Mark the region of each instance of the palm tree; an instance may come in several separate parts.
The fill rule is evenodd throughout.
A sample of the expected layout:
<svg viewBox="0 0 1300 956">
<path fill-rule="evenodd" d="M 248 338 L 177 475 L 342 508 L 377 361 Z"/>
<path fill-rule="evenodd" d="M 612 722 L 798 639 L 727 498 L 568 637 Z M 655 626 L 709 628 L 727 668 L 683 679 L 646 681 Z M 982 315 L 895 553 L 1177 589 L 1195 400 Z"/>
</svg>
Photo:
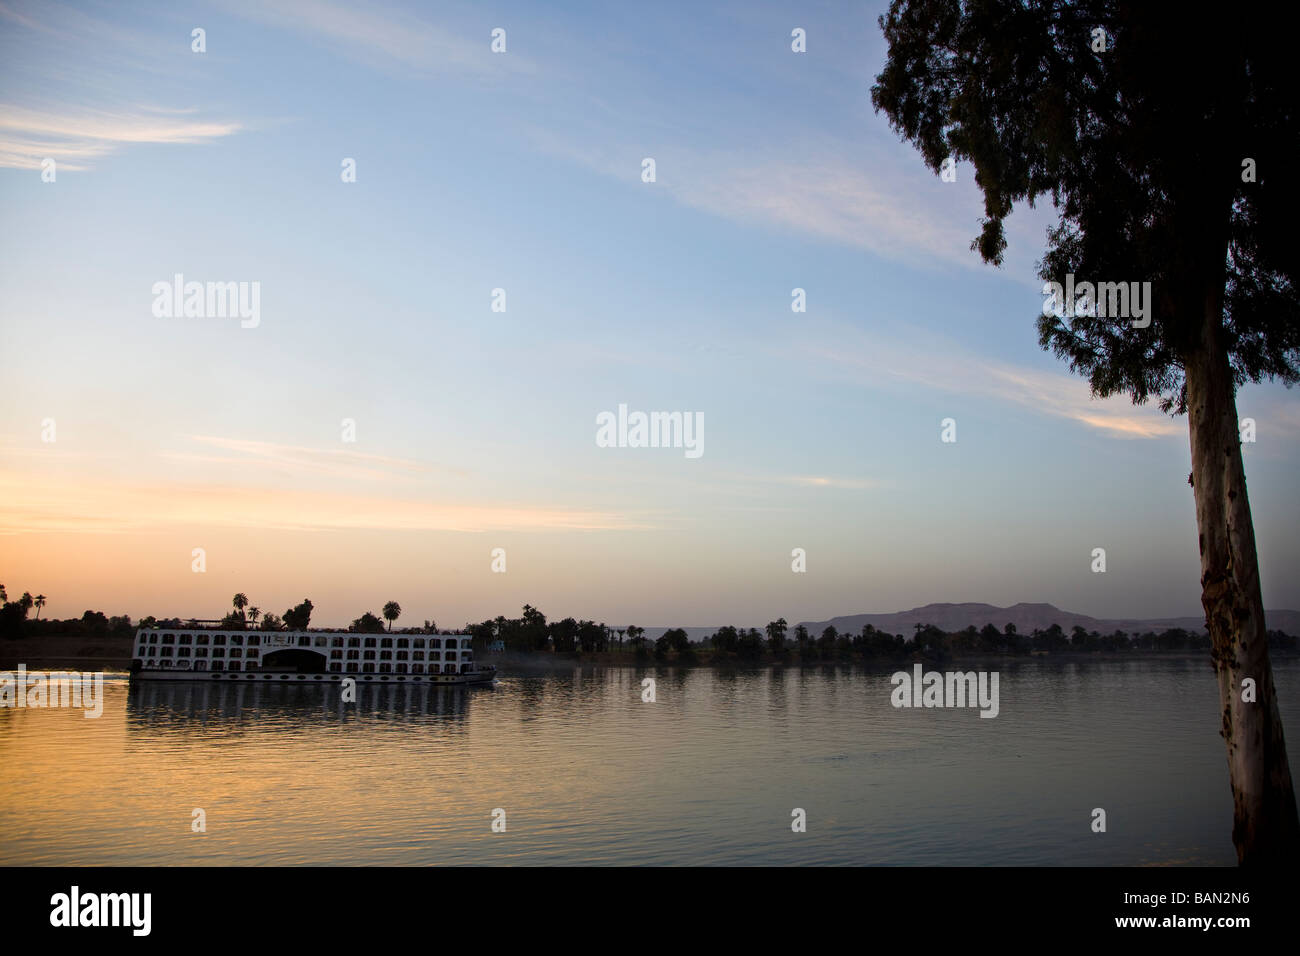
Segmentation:
<svg viewBox="0 0 1300 956">
<path fill-rule="evenodd" d="M 401 615 L 402 611 L 400 604 L 394 601 L 389 601 L 383 606 L 382 613 L 383 617 L 389 622 L 389 631 L 391 631 L 392 623 Z"/>
<path fill-rule="evenodd" d="M 40 609 L 46 604 L 46 596 L 39 594 L 34 598 L 34 604 L 36 608 L 36 619 L 39 620 Z"/>
<path fill-rule="evenodd" d="M 255 625 L 261 613 L 260 609 L 255 606 L 251 606 L 248 611 L 248 617 Z"/>
<path fill-rule="evenodd" d="M 244 608 L 248 605 L 249 601 L 245 594 L 241 592 L 235 594 L 232 600 L 232 603 L 237 612 L 239 612 L 242 616 Z"/>
</svg>

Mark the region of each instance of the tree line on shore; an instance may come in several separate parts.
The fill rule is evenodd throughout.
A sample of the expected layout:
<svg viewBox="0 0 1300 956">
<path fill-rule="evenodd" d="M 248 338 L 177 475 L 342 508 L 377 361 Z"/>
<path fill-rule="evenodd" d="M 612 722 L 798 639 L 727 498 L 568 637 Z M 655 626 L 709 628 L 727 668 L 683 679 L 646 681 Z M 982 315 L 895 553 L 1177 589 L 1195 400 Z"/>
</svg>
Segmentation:
<svg viewBox="0 0 1300 956">
<path fill-rule="evenodd" d="M 1171 651 L 1210 651 L 1209 635 L 1179 628 L 1130 634 L 1119 630 L 1105 635 L 1076 626 L 1068 634 L 1057 624 L 1022 635 L 1010 622 L 1000 629 L 991 624 L 948 633 L 931 624 L 915 624 L 913 635 L 891 634 L 866 623 L 858 633 L 841 632 L 831 624 L 814 636 L 803 623 L 791 628 L 783 617 L 768 623 L 764 629 L 723 626 L 700 642 L 692 642 L 683 628 L 670 628 L 657 638 L 647 636 L 645 628 L 633 625 L 618 627 L 570 617 L 548 621 L 545 613 L 527 604 L 518 618 L 501 616 L 465 626 L 458 632 L 471 634 L 480 650 L 493 648 L 515 653 L 539 653 L 572 656 L 627 653 L 639 660 L 689 662 L 700 661 L 826 661 L 936 659 L 975 654 L 1010 656 L 1071 653 Z M 198 627 L 199 621 L 148 616 L 134 623 L 128 615 L 109 616 L 89 609 L 80 618 L 40 620 L 39 614 L 47 598 L 26 594 L 11 602 L 0 584 L 0 636 L 7 638 L 46 635 L 131 638 L 138 627 Z M 309 627 L 313 605 L 307 598 L 281 615 L 261 612 L 241 591 L 232 598 L 232 609 L 218 624 L 224 629 L 303 630 Z M 403 611 L 397 601 L 388 601 L 379 615 L 366 611 L 346 630 L 361 633 L 389 632 Z M 1270 650 L 1296 651 L 1297 638 L 1273 629 L 1268 632 Z M 422 627 L 401 629 L 407 633 L 440 633 L 435 622 L 426 619 Z"/>
<path fill-rule="evenodd" d="M 0 583 L 0 637 L 11 639 L 45 635 L 95 637 L 132 637 L 137 628 L 197 628 L 211 622 L 193 619 L 145 617 L 134 623 L 129 615 L 106 616 L 102 611 L 86 610 L 81 618 L 40 620 L 39 615 L 47 600 L 44 595 L 33 596 L 27 591 L 17 600 L 9 601 L 4 585 Z M 216 623 L 219 628 L 229 630 L 306 630 L 309 626 L 314 604 L 307 598 L 281 615 L 265 613 L 250 603 L 246 595 L 240 591 L 232 597 L 232 610 Z M 352 622 L 349 632 L 378 633 L 392 629 L 392 624 L 402 615 L 402 607 L 395 600 L 384 604 L 380 615 L 367 611 Z M 437 633 L 437 623 L 426 620 L 422 628 L 410 629 L 426 633 Z M 27 618 L 32 608 L 36 608 L 36 617 Z"/>
<path fill-rule="evenodd" d="M 691 662 L 706 654 L 711 663 L 729 659 L 755 661 L 769 659 L 810 661 L 899 660 L 981 654 L 1016 656 L 1038 653 L 1079 653 L 1153 651 L 1209 651 L 1209 635 L 1178 628 L 1130 634 L 1119 630 L 1105 635 L 1076 626 L 1068 634 L 1057 624 L 1022 635 L 1011 622 L 1000 630 L 992 624 L 948 633 L 931 624 L 917 624 L 911 637 L 886 632 L 866 623 L 858 633 L 841 632 L 831 624 L 814 637 L 803 623 L 791 628 L 783 617 L 768 623 L 763 630 L 725 625 L 699 643 L 691 642 L 684 628 L 667 629 L 659 638 L 646 637 L 644 628 L 633 626 L 614 628 L 592 621 L 569 618 L 548 622 L 544 614 L 528 604 L 519 618 L 498 617 L 465 627 L 479 642 L 508 651 L 581 655 L 628 651 L 637 658 Z M 1280 631 L 1269 631 L 1270 648 L 1295 651 L 1297 639 Z"/>
</svg>

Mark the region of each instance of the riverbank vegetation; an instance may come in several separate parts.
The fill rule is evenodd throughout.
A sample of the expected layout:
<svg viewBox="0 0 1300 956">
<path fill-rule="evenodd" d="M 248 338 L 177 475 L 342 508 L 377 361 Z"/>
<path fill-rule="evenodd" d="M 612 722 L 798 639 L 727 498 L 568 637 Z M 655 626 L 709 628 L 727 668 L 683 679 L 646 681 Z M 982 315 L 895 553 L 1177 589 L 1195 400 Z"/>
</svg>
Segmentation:
<svg viewBox="0 0 1300 956">
<path fill-rule="evenodd" d="M 840 632 L 832 625 L 813 635 L 803 623 L 791 627 L 783 617 L 767 624 L 763 630 L 726 625 L 699 641 L 691 641 L 683 628 L 672 628 L 656 636 L 635 625 L 619 627 L 569 617 L 549 621 L 543 612 L 527 604 L 517 618 L 498 617 L 444 632 L 430 619 L 421 626 L 396 629 L 397 633 L 462 633 L 471 635 L 478 653 L 500 653 L 516 657 L 589 660 L 614 663 L 644 661 L 715 665 L 736 664 L 790 664 L 832 662 L 896 662 L 987 656 L 1003 657 L 1074 654 L 1209 653 L 1209 635 L 1179 628 L 1138 633 L 1089 631 L 1076 626 L 1068 634 L 1058 624 L 1021 635 L 1013 624 L 946 632 L 932 625 L 917 624 L 912 635 L 892 634 L 865 624 L 858 633 Z M 242 592 L 232 598 L 232 611 L 220 620 L 145 617 L 136 623 L 127 615 L 110 616 L 89 609 L 79 618 L 40 620 L 39 613 L 46 600 L 26 594 L 11 602 L 0 589 L 0 638 L 78 638 L 106 648 L 127 647 L 138 627 L 219 627 L 225 629 L 300 630 L 308 628 L 314 606 L 308 598 L 279 615 L 261 612 Z M 345 630 L 364 633 L 390 632 L 402 609 L 395 601 L 388 601 L 380 615 L 366 610 Z M 1297 651 L 1297 637 L 1276 630 L 1268 632 L 1270 650 L 1285 653 Z"/>
</svg>

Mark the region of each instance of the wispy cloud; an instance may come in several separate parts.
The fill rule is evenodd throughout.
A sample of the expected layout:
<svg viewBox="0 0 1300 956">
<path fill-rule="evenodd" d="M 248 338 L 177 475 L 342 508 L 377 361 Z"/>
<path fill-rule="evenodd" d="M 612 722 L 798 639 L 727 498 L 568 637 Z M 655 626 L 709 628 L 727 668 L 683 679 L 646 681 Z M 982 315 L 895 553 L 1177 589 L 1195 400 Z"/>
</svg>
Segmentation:
<svg viewBox="0 0 1300 956">
<path fill-rule="evenodd" d="M 169 451 L 161 453 L 162 457 L 179 461 L 195 461 L 228 464 L 240 469 L 261 465 L 279 468 L 290 473 L 310 471 L 338 478 L 384 479 L 424 476 L 436 471 L 465 475 L 465 470 L 457 468 L 440 468 L 427 462 L 363 452 L 345 448 L 320 448 L 263 441 L 204 435 L 192 435 L 187 438 L 202 445 L 233 453 L 225 456 L 201 454 L 183 451 Z"/>
<path fill-rule="evenodd" d="M 812 475 L 808 476 L 792 476 L 778 480 L 797 485 L 811 487 L 856 490 L 868 490 L 880 487 L 882 483 L 871 479 L 859 479 L 830 476 Z"/>
<path fill-rule="evenodd" d="M 180 118 L 185 113 L 165 112 L 152 108 L 139 108 L 129 112 L 59 109 L 46 110 L 0 103 L 0 166 L 27 169 L 40 168 L 44 158 L 54 158 L 62 170 L 86 170 L 91 161 L 129 144 L 201 144 L 239 132 L 243 126 L 236 122 L 208 121 Z"/>
<path fill-rule="evenodd" d="M 961 351 L 954 346 L 937 343 L 926 349 L 874 339 L 858 348 L 820 344 L 806 346 L 807 353 L 822 361 L 864 373 L 864 380 L 875 385 L 890 379 L 912 382 L 942 392 L 985 397 L 1026 407 L 1047 415 L 1066 418 L 1119 438 L 1158 438 L 1185 435 L 1186 425 L 1167 416 L 1153 406 L 1134 406 L 1125 398 L 1095 399 L 1086 381 L 1071 375 L 1023 368 Z"/>
<path fill-rule="evenodd" d="M 527 72 L 533 69 L 531 61 L 515 52 L 495 56 L 490 49 L 490 34 L 470 38 L 456 34 L 442 25 L 389 5 L 369 4 L 362 7 L 325 0 L 290 0 L 269 4 L 254 0 L 229 0 L 224 5 L 231 13 L 272 27 L 291 30 L 321 40 L 343 56 L 381 71 L 478 73 Z"/>
<path fill-rule="evenodd" d="M 656 187 L 682 204 L 744 224 L 793 232 L 869 251 L 886 259 L 931 268 L 936 262 L 973 270 L 990 269 L 970 247 L 982 214 L 978 192 L 967 182 L 943 185 L 912 155 L 903 163 L 895 152 L 843 141 L 830 141 L 792 151 L 761 153 L 750 147 L 730 149 L 701 149 L 668 143 L 641 146 L 601 143 L 597 132 L 564 134 L 536 127 L 529 134 L 539 151 L 575 162 L 605 176 L 640 185 L 641 160 L 649 155 L 656 160 Z M 1017 247 L 1016 265 L 1005 270 L 1008 276 L 1041 288 Z M 849 156 L 850 147 L 858 146 L 870 155 Z"/>
<path fill-rule="evenodd" d="M 643 530 L 653 526 L 642 518 L 615 512 L 522 504 L 495 504 L 311 491 L 298 488 L 250 487 L 189 483 L 133 484 L 24 477 L 10 472 L 0 474 L 0 534 L 51 533 L 123 533 L 170 528 L 229 527 L 284 530 L 341 530 L 356 529 L 402 531 L 508 532 Z"/>
</svg>

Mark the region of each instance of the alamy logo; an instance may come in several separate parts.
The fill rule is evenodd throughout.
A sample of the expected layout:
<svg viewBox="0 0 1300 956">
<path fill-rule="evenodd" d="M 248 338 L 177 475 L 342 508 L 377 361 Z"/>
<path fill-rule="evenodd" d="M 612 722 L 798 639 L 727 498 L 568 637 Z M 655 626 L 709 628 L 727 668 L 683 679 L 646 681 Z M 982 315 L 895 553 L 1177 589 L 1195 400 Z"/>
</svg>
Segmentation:
<svg viewBox="0 0 1300 956">
<path fill-rule="evenodd" d="M 1065 284 L 1050 281 L 1044 285 L 1042 291 L 1044 295 L 1043 314 L 1064 318 L 1084 317 L 1107 318 L 1131 318 L 1132 328 L 1147 328 L 1151 323 L 1152 293 L 1150 281 L 1126 283 L 1122 282 L 1079 283 L 1076 287 L 1074 274 L 1068 273 Z"/>
<path fill-rule="evenodd" d="M 100 717 L 103 711 L 103 672 L 74 672 L 28 673 L 24 664 L 19 664 L 16 674 L 6 671 L 0 672 L 0 707 L 13 708 L 56 708 L 60 707 L 81 708 L 85 710 L 84 718 L 93 719 Z"/>
<path fill-rule="evenodd" d="M 685 448 L 685 458 L 695 459 L 703 455 L 703 412 L 629 412 L 626 404 L 619 403 L 618 412 L 602 411 L 596 417 L 596 446 L 603 448 Z"/>
<path fill-rule="evenodd" d="M 999 672 L 924 672 L 920 663 L 914 665 L 913 674 L 901 670 L 891 675 L 891 683 L 895 686 L 890 697 L 894 708 L 925 707 L 980 707 L 980 718 L 997 718 L 999 711 Z"/>
<path fill-rule="evenodd" d="M 69 893 L 54 894 L 51 898 L 50 924 L 55 927 L 132 927 L 134 936 L 149 936 L 151 929 L 151 893 L 119 893 L 81 894 L 78 886 L 73 885 Z"/>
<path fill-rule="evenodd" d="M 154 297 L 152 308 L 153 316 L 160 318 L 240 318 L 242 328 L 256 328 L 260 323 L 260 281 L 199 282 L 195 281 L 186 282 L 183 274 L 174 274 L 171 282 L 163 280 L 154 283 L 151 290 Z"/>
</svg>

